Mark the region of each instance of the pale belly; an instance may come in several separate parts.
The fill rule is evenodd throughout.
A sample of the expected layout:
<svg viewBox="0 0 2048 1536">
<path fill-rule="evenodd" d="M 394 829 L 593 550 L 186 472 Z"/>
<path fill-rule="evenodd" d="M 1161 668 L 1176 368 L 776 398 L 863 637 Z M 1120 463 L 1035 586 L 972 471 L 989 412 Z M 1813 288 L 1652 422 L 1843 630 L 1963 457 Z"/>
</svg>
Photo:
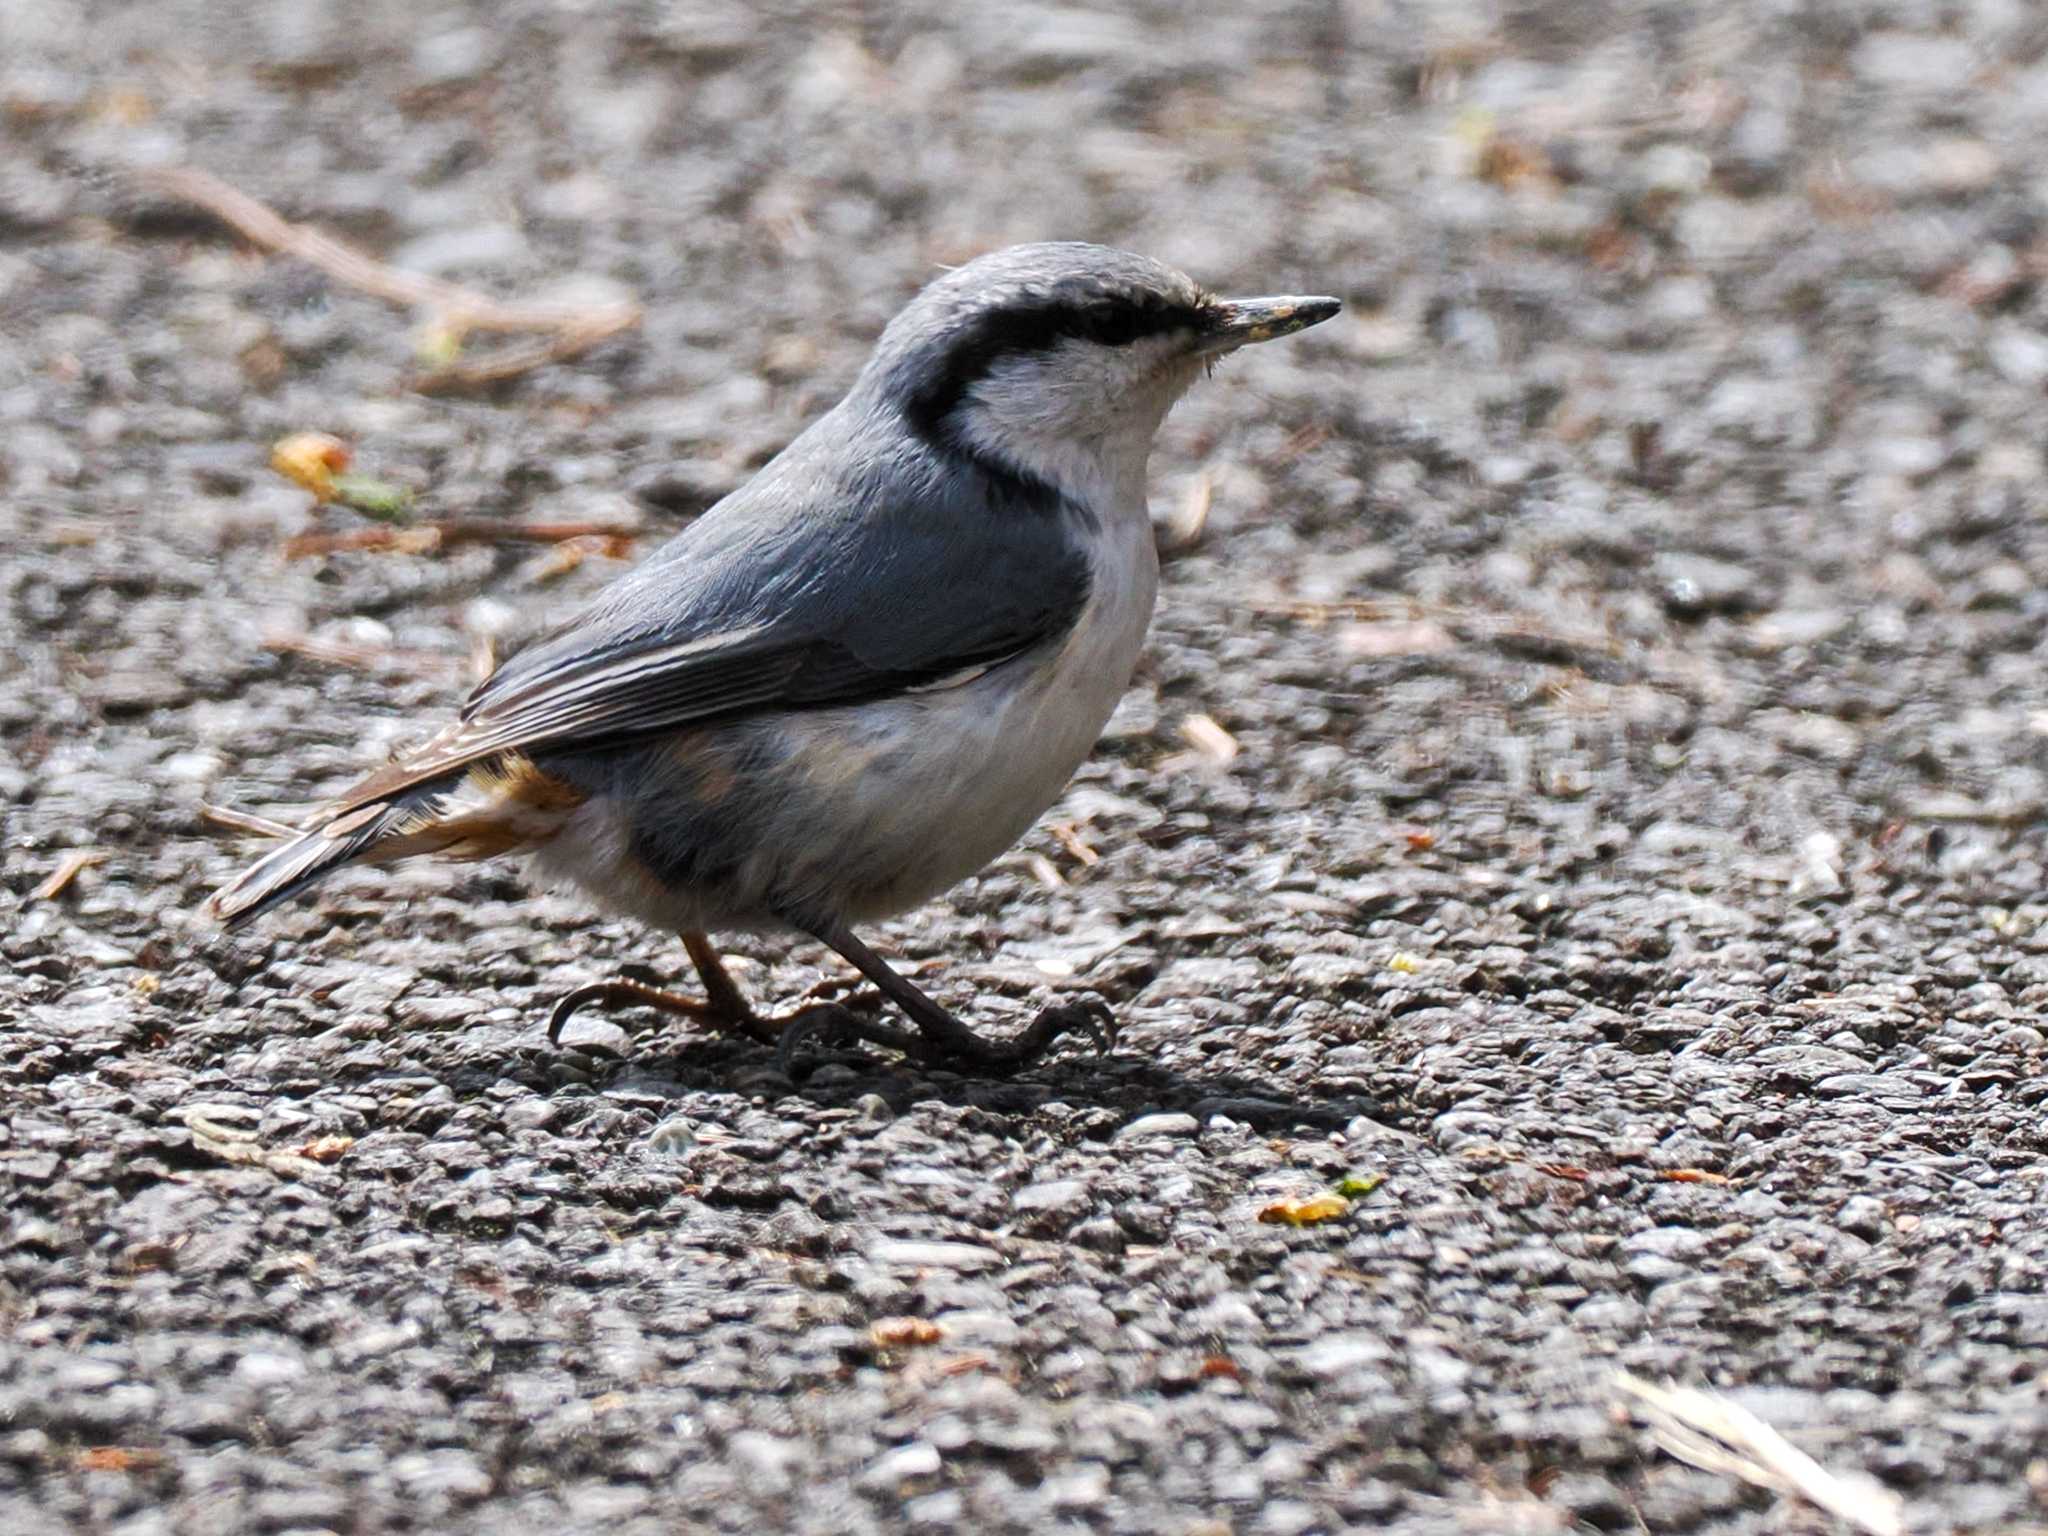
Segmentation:
<svg viewBox="0 0 2048 1536">
<path fill-rule="evenodd" d="M 817 880 L 835 885 L 846 918 L 864 921 L 910 909 L 971 875 L 1008 850 L 1058 797 L 1092 749 L 1128 685 L 1147 630 L 1156 592 L 1157 569 L 1148 522 L 1142 548 L 1115 562 L 1065 643 L 1053 654 L 1027 654 L 960 688 L 791 721 L 809 739 L 796 759 L 813 761 L 819 819 L 842 827 L 831 873 L 819 867 Z"/>
</svg>

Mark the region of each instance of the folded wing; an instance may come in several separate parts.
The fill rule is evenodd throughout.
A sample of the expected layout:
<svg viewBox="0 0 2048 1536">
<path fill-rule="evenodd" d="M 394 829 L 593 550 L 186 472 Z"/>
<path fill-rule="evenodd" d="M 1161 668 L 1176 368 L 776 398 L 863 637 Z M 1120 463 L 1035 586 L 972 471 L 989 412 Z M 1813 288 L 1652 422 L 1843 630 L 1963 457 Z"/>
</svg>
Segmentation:
<svg viewBox="0 0 2048 1536">
<path fill-rule="evenodd" d="M 472 694 L 457 725 L 417 753 L 360 783 L 333 808 L 343 812 L 497 754 L 623 742 L 707 719 L 851 703 L 959 683 L 1069 629 L 1088 597 L 1090 566 L 1076 529 L 1060 507 L 971 507 L 950 498 L 822 516 L 785 515 L 744 495 L 720 506 L 604 594 L 598 605 L 512 658 Z"/>
</svg>

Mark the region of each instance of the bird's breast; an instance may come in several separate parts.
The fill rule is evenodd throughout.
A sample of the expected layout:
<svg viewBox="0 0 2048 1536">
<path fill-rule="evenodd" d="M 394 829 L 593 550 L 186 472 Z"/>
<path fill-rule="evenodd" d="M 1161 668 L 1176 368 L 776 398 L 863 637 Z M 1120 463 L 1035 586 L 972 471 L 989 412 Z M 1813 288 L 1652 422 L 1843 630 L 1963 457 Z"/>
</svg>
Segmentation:
<svg viewBox="0 0 2048 1536">
<path fill-rule="evenodd" d="M 1141 499 L 1136 506 L 1122 507 L 1089 532 L 1090 588 L 1087 600 L 1052 664 L 1049 681 L 1055 707 L 1066 698 L 1076 732 L 1086 735 L 1067 772 L 1087 754 L 1127 687 L 1145 638 L 1156 599 L 1158 576 L 1156 545 L 1150 521 Z"/>
<path fill-rule="evenodd" d="M 828 867 L 841 887 L 838 909 L 855 921 L 906 910 L 971 875 L 1007 850 L 1056 799 L 1093 747 L 1127 687 L 1151 616 L 1159 577 L 1152 531 L 1141 505 L 1090 530 L 1091 579 L 1088 597 L 1070 630 L 959 687 L 786 723 L 805 743 L 790 760 L 805 765 L 808 794 L 798 794 L 836 834 L 816 837 L 810 846 L 830 852 Z"/>
</svg>

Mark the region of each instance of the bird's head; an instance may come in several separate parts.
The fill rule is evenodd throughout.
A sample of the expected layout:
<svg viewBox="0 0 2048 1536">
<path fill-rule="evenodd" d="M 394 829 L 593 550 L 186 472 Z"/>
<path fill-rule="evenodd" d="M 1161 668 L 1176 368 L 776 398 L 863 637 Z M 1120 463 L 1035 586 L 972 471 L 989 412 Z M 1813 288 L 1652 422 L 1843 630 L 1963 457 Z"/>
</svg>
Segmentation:
<svg viewBox="0 0 2048 1536">
<path fill-rule="evenodd" d="M 1326 297 L 1218 298 L 1172 267 L 1131 253 L 1079 242 L 1014 246 L 979 258 L 932 281 L 887 327 L 863 380 L 916 432 L 942 452 L 963 453 L 995 471 L 1038 481 L 1090 506 L 1105 497 L 1141 495 L 1144 463 L 1160 420 L 1208 364 L 1241 346 L 1291 334 L 1335 315 L 1340 301 Z"/>
</svg>

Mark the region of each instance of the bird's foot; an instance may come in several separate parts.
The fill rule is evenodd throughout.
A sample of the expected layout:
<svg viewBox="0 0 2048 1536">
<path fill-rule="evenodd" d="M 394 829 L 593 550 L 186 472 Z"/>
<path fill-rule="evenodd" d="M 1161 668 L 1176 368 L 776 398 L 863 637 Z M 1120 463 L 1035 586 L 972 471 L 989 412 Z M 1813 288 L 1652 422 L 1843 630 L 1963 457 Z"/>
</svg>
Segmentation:
<svg viewBox="0 0 2048 1536">
<path fill-rule="evenodd" d="M 916 1030 L 884 1024 L 872 1016 L 883 999 L 872 991 L 808 1004 L 782 1020 L 762 1018 L 743 1006 L 732 1010 L 627 976 L 581 986 L 559 999 L 546 1027 L 550 1043 L 559 1047 L 562 1030 L 577 1013 L 589 1005 L 644 1006 L 697 1021 L 756 1043 L 774 1045 L 778 1070 L 792 1076 L 800 1052 L 836 1050 L 858 1044 L 881 1046 L 924 1064 L 1004 1076 L 1036 1064 L 1063 1036 L 1084 1035 L 1104 1054 L 1113 1047 L 1115 1019 L 1105 1002 L 1092 996 L 1055 1003 L 1043 1009 L 1023 1031 L 1008 1040 L 984 1039 L 946 1013 L 928 1022 L 915 1017 Z M 813 996 L 839 989 L 835 984 L 813 989 Z"/>
<path fill-rule="evenodd" d="M 1063 1036 L 1084 1035 L 1104 1054 L 1114 1046 L 1115 1018 L 1102 999 L 1090 997 L 1047 1006 L 1020 1034 L 1008 1040 L 988 1040 L 957 1024 L 942 1041 L 915 1031 L 884 1024 L 843 1004 L 825 1003 L 806 1008 L 789 1018 L 777 1050 L 778 1068 L 789 1076 L 800 1051 L 812 1048 L 828 1050 L 861 1043 L 892 1049 L 921 1064 L 1004 1075 L 1035 1065 Z"/>
<path fill-rule="evenodd" d="M 994 1041 L 981 1037 L 898 972 L 839 921 L 808 922 L 797 914 L 783 914 L 785 921 L 830 947 L 864 976 L 915 1025 L 916 1035 L 889 1033 L 905 1042 L 900 1048 L 919 1061 L 1002 1075 L 1028 1067 L 1043 1057 L 1057 1040 L 1069 1034 L 1085 1034 L 1094 1040 L 1099 1051 L 1106 1052 L 1114 1045 L 1115 1019 L 1104 1000 L 1090 994 L 1048 1006 L 1013 1039 Z"/>
<path fill-rule="evenodd" d="M 578 1011 L 592 1004 L 645 1006 L 709 1024 L 721 1030 L 758 1043 L 773 1044 L 779 1039 L 780 1029 L 774 1022 L 762 1020 L 747 1010 L 736 1014 L 703 1001 L 672 992 L 645 982 L 622 977 L 580 987 L 560 998 L 550 1016 L 547 1032 L 551 1046 L 559 1046 L 562 1029 Z"/>
<path fill-rule="evenodd" d="M 1098 1055 L 1108 1055 L 1115 1046 L 1117 1024 L 1115 1015 L 1103 999 L 1090 995 L 1048 1005 L 1013 1041 L 991 1042 L 980 1064 L 993 1070 L 1008 1071 L 1028 1066 L 1045 1056 L 1061 1038 L 1080 1035 L 1092 1043 Z"/>
<path fill-rule="evenodd" d="M 829 1049 L 865 1042 L 909 1053 L 921 1044 L 917 1035 L 882 1025 L 869 1016 L 882 1005 L 880 995 L 841 978 L 827 979 L 804 996 L 821 999 L 780 1018 L 764 1018 L 743 1007 L 737 1012 L 633 978 L 622 976 L 580 987 L 560 998 L 551 1013 L 546 1031 L 551 1045 L 559 1047 L 562 1030 L 577 1013 L 589 1006 L 643 1006 L 696 1021 L 752 1042 L 776 1046 L 778 1066 L 787 1074 L 798 1051 L 811 1046 Z M 841 1000 L 831 997 L 835 992 L 851 992 Z"/>
<path fill-rule="evenodd" d="M 934 1064 L 962 1067 L 992 1075 L 1006 1075 L 1027 1068 L 1045 1057 L 1059 1040 L 1068 1036 L 1086 1036 L 1101 1055 L 1112 1050 L 1116 1036 L 1116 1018 L 1104 1000 L 1091 995 L 1055 1003 L 1043 1009 L 1026 1028 L 1010 1039 L 988 1040 L 957 1024 L 937 1040 L 928 1033 L 914 1053 Z"/>
</svg>

